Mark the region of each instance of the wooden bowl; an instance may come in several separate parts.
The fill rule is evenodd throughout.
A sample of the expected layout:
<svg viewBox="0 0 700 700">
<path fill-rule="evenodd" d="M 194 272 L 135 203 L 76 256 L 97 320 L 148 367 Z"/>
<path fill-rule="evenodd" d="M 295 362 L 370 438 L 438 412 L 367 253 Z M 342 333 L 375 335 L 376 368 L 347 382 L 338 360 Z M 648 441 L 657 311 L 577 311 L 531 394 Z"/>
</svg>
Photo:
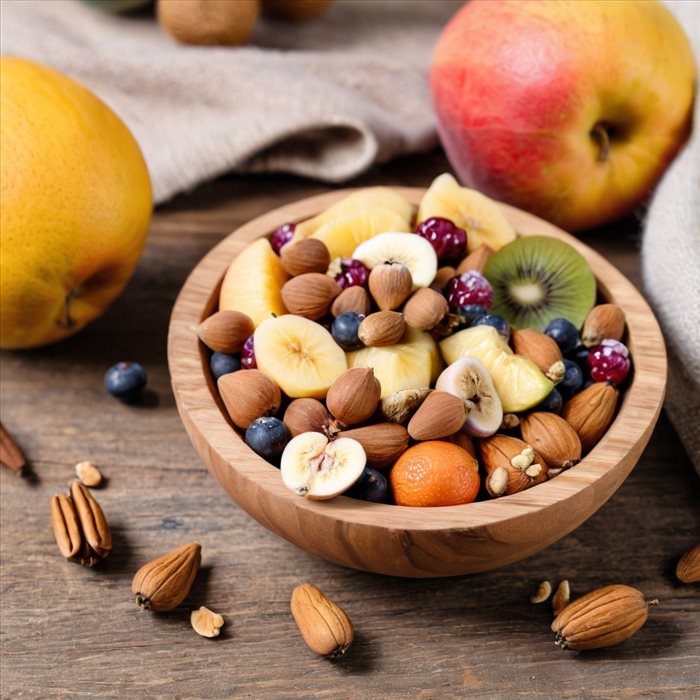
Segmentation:
<svg viewBox="0 0 700 700">
<path fill-rule="evenodd" d="M 650 308 L 632 284 L 606 260 L 573 237 L 541 219 L 504 205 L 503 210 L 520 235 L 541 234 L 565 240 L 585 257 L 596 276 L 600 296 L 621 306 L 627 315 L 628 343 L 634 366 L 633 379 L 625 389 L 615 421 L 594 449 L 576 466 L 545 483 L 500 499 L 446 507 L 414 508 L 365 502 L 340 496 L 330 501 L 311 501 L 294 494 L 284 486 L 278 470 L 250 450 L 230 424 L 208 368 L 207 352 L 197 337 L 196 326 L 216 309 L 221 281 L 230 262 L 248 242 L 268 234 L 283 223 L 312 217 L 349 193 L 346 189 L 317 196 L 273 210 L 238 229 L 213 249 L 192 271 L 173 308 L 168 339 L 168 355 L 173 389 L 181 419 L 203 462 L 234 501 L 263 525 L 298 546 L 337 564 L 377 573 L 408 577 L 437 577 L 479 572 L 512 563 L 540 551 L 576 528 L 607 501 L 633 469 L 649 439 L 661 409 L 666 380 L 666 356 L 662 334 Z M 413 188 L 395 188 L 416 205 L 424 190 Z"/>
</svg>

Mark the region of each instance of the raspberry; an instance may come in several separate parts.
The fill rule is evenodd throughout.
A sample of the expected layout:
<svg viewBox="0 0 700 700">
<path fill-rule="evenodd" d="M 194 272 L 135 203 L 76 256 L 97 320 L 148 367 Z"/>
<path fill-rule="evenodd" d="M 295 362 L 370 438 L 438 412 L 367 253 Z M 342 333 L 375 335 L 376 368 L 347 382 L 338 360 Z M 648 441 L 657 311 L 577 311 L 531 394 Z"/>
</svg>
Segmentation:
<svg viewBox="0 0 700 700">
<path fill-rule="evenodd" d="M 295 224 L 291 223 L 286 223 L 275 230 L 271 236 L 270 241 L 273 251 L 279 255 L 281 248 L 289 242 L 293 235 L 295 230 Z"/>
<path fill-rule="evenodd" d="M 368 281 L 369 271 L 361 261 L 349 258 L 341 258 L 331 263 L 331 267 L 336 266 L 339 270 L 334 276 L 335 281 L 343 289 L 353 286 L 360 286 L 365 287 Z"/>
<path fill-rule="evenodd" d="M 465 231 L 448 219 L 439 217 L 431 217 L 418 224 L 416 228 L 416 233 L 430 242 L 435 250 L 439 261 L 449 259 L 459 259 L 463 257 L 466 251 L 467 236 Z"/>
<path fill-rule="evenodd" d="M 241 369 L 256 369 L 257 365 L 255 357 L 254 346 L 254 337 L 252 334 L 246 341 L 241 351 Z"/>
<path fill-rule="evenodd" d="M 493 291 L 490 284 L 483 275 L 475 271 L 468 271 L 450 280 L 446 290 L 448 304 L 450 309 L 454 311 L 462 307 L 473 305 L 478 305 L 483 307 L 487 313 L 492 306 L 493 300 Z"/>
<path fill-rule="evenodd" d="M 625 379 L 629 371 L 631 364 L 627 347 L 621 342 L 610 339 L 605 339 L 598 345 L 590 349 L 587 362 L 591 369 L 591 378 L 597 382 L 611 382 L 617 385 Z"/>
</svg>

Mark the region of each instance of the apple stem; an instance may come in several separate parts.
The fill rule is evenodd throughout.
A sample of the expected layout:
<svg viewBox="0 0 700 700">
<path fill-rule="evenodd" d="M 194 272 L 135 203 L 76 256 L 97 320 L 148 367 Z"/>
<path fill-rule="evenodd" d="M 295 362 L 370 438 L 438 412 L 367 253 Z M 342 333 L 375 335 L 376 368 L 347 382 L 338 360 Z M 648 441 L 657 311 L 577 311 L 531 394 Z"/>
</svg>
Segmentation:
<svg viewBox="0 0 700 700">
<path fill-rule="evenodd" d="M 596 141 L 599 146 L 599 154 L 597 159 L 599 163 L 604 163 L 608 160 L 610 151 L 610 140 L 608 131 L 602 123 L 596 123 L 591 132 L 592 138 Z"/>
</svg>

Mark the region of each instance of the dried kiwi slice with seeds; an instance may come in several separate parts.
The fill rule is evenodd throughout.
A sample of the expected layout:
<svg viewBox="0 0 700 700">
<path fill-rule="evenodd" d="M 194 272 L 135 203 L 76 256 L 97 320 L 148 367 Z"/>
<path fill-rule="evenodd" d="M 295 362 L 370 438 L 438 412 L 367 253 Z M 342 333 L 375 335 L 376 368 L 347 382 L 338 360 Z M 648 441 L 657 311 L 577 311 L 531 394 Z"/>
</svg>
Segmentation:
<svg viewBox="0 0 700 700">
<path fill-rule="evenodd" d="M 542 332 L 551 319 L 562 317 L 572 322 L 577 328 L 581 328 L 587 314 L 594 305 L 596 297 L 596 282 L 588 263 L 572 246 L 558 239 L 544 236 L 524 236 L 506 245 L 490 257 L 483 274 L 493 286 L 494 300 L 491 312 L 502 316 L 515 328 L 534 328 Z"/>
</svg>

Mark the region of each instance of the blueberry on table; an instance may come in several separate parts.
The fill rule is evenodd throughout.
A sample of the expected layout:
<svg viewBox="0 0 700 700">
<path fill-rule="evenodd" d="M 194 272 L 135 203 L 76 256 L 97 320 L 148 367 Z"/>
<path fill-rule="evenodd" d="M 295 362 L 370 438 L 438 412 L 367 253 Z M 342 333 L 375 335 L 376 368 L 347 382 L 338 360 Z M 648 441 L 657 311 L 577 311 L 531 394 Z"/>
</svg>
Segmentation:
<svg viewBox="0 0 700 700">
<path fill-rule="evenodd" d="M 245 443 L 258 454 L 268 460 L 274 459 L 282 453 L 290 437 L 285 425 L 280 419 L 273 417 L 260 417 L 252 421 L 246 430 L 245 437 Z"/>
<path fill-rule="evenodd" d="M 241 361 L 239 356 L 235 354 L 229 354 L 218 352 L 213 352 L 209 362 L 210 370 L 215 380 L 224 375 L 230 373 L 237 371 L 241 368 Z"/>
<path fill-rule="evenodd" d="M 339 315 L 334 321 L 331 327 L 331 333 L 337 344 L 344 350 L 349 351 L 361 348 L 363 344 L 358 335 L 358 330 L 361 323 L 365 317 L 361 314 L 353 312 L 346 312 Z"/>
<path fill-rule="evenodd" d="M 147 378 L 145 370 L 139 363 L 124 361 L 117 363 L 109 368 L 105 374 L 104 381 L 105 387 L 110 394 L 125 402 L 133 402 L 139 399 L 143 393 L 147 382 Z"/>
<path fill-rule="evenodd" d="M 549 322 L 544 331 L 545 334 L 553 338 L 557 343 L 562 353 L 566 354 L 572 351 L 578 346 L 580 342 L 578 330 L 571 322 L 564 318 L 555 318 Z"/>
</svg>

